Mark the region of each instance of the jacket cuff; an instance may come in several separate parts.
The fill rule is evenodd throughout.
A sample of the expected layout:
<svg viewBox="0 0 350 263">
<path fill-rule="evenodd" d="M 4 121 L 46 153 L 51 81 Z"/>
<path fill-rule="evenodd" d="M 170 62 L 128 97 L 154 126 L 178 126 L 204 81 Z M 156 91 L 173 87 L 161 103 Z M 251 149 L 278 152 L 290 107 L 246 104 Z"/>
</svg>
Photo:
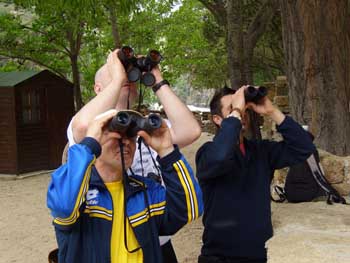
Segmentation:
<svg viewBox="0 0 350 263">
<path fill-rule="evenodd" d="M 292 118 L 288 116 L 286 116 L 280 125 L 276 125 L 276 128 L 279 133 L 280 131 L 286 129 L 284 128 L 288 128 L 290 124 L 294 122 Z"/>
<path fill-rule="evenodd" d="M 181 159 L 182 155 L 179 150 L 179 147 L 176 145 L 174 145 L 174 150 L 170 153 L 167 155 L 161 158 L 158 156 L 157 155 L 157 160 L 161 167 L 165 167 L 172 164 Z"/>
<path fill-rule="evenodd" d="M 229 126 L 234 126 L 236 128 L 242 129 L 240 128 L 242 128 L 242 124 L 240 120 L 237 118 L 233 116 L 229 116 L 231 117 L 224 118 L 221 124 L 221 127 L 231 125 Z"/>
<path fill-rule="evenodd" d="M 78 144 L 81 144 L 87 146 L 92 152 L 95 156 L 97 159 L 101 154 L 101 147 L 99 143 L 95 138 L 90 137 L 86 137 Z"/>
</svg>

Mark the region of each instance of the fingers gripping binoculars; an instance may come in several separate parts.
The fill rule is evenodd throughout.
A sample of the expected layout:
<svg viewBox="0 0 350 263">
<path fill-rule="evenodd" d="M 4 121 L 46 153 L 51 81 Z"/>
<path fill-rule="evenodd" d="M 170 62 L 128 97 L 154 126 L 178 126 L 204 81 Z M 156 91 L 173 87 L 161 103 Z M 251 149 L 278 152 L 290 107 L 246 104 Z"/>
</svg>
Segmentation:
<svg viewBox="0 0 350 263">
<path fill-rule="evenodd" d="M 260 86 L 257 88 L 253 86 L 249 86 L 244 90 L 245 100 L 246 102 L 250 102 L 257 103 L 264 97 L 268 94 L 268 91 L 266 87 L 262 86 Z"/>
<path fill-rule="evenodd" d="M 140 113 L 130 110 L 125 111 L 120 111 L 113 117 L 108 126 L 108 130 L 117 132 L 130 138 L 136 136 L 138 131 L 142 130 L 150 134 L 155 130 L 161 127 L 162 119 L 159 115 L 155 114 L 151 114 L 144 118 Z"/>
<path fill-rule="evenodd" d="M 127 46 L 123 46 L 118 52 L 118 57 L 122 63 L 126 71 L 129 82 L 135 82 L 139 80 L 146 86 L 153 86 L 155 82 L 155 78 L 151 71 L 155 66 L 159 64 L 162 59 L 161 55 L 158 51 L 154 50 L 150 50 L 146 56 L 135 57 L 134 51 L 131 47 Z"/>
</svg>

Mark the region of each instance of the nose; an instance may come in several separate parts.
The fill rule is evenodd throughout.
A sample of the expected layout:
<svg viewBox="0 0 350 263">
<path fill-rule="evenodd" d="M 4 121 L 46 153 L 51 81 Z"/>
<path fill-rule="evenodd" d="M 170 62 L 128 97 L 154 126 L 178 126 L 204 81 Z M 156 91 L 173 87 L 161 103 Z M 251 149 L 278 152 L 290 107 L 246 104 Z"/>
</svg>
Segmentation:
<svg viewBox="0 0 350 263">
<path fill-rule="evenodd" d="M 130 140 L 128 138 L 124 137 L 123 136 L 122 141 L 123 145 L 127 146 L 128 145 L 130 144 Z"/>
<path fill-rule="evenodd" d="M 122 143 L 124 146 L 128 146 L 132 145 L 133 142 L 134 144 L 134 138 L 124 137 L 122 139 Z"/>
</svg>

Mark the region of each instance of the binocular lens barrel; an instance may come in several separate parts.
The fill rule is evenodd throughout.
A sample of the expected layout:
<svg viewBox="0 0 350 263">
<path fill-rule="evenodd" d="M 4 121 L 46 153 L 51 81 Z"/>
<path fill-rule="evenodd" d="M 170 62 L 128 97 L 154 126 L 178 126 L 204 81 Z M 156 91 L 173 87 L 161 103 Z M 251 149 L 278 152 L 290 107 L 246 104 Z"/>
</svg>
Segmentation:
<svg viewBox="0 0 350 263">
<path fill-rule="evenodd" d="M 155 78 L 153 74 L 151 72 L 147 72 L 142 76 L 142 80 L 141 80 L 144 85 L 149 86 L 153 86 L 155 82 Z"/>
<path fill-rule="evenodd" d="M 122 112 L 118 112 L 116 116 L 113 117 L 108 126 L 108 130 L 111 131 L 123 132 L 124 131 L 127 129 L 131 122 L 131 120 L 130 115 L 126 112 L 120 111 Z"/>
<path fill-rule="evenodd" d="M 157 64 L 161 61 L 162 57 L 160 53 L 159 52 L 155 50 L 151 50 L 149 53 L 149 55 L 148 55 L 150 59 L 153 63 Z"/>
<path fill-rule="evenodd" d="M 116 115 L 117 121 L 118 123 L 122 125 L 128 125 L 130 122 L 130 118 L 129 114 L 128 114 L 124 112 L 118 112 L 117 117 Z"/>
<path fill-rule="evenodd" d="M 129 81 L 131 82 L 135 82 L 139 80 L 141 76 L 141 72 L 138 67 L 134 67 L 129 70 L 128 69 L 127 76 Z"/>
<path fill-rule="evenodd" d="M 129 46 L 123 46 L 121 50 L 125 57 L 128 59 L 132 58 L 134 56 L 134 52 L 132 48 Z"/>
<path fill-rule="evenodd" d="M 118 57 L 122 63 L 127 73 L 128 80 L 131 82 L 136 82 L 141 79 L 141 83 L 147 86 L 152 86 L 155 82 L 155 77 L 151 71 L 157 64 L 159 64 L 162 59 L 161 53 L 156 50 L 150 50 L 146 57 L 145 56 L 137 57 L 135 56 L 134 51 L 130 46 L 123 46 L 118 52 Z M 143 77 L 142 73 L 145 73 Z"/>
<path fill-rule="evenodd" d="M 109 131 L 113 131 L 118 132 L 124 134 L 129 137 L 133 137 L 136 136 L 138 131 L 143 130 L 150 134 L 155 130 L 161 127 L 162 122 L 162 118 L 156 114 L 151 114 L 147 117 L 143 117 L 134 112 L 120 111 L 112 119 L 108 126 Z"/>
<path fill-rule="evenodd" d="M 254 99 L 257 95 L 258 94 L 258 90 L 254 87 L 252 86 L 248 86 L 244 91 L 245 98 L 246 102 L 250 102 L 254 100 Z"/>
<path fill-rule="evenodd" d="M 262 86 L 260 86 L 257 88 L 256 88 L 253 86 L 248 86 L 244 91 L 245 98 L 246 102 L 251 102 L 258 103 L 260 99 L 261 99 L 266 96 L 268 92 L 266 87 Z"/>
<path fill-rule="evenodd" d="M 161 127 L 162 121 L 161 117 L 155 114 L 150 114 L 148 117 L 148 122 L 150 126 L 154 129 L 157 129 Z"/>
<path fill-rule="evenodd" d="M 262 86 L 260 86 L 258 90 L 259 92 L 259 96 L 263 97 L 267 95 L 268 92 L 266 87 Z"/>
</svg>

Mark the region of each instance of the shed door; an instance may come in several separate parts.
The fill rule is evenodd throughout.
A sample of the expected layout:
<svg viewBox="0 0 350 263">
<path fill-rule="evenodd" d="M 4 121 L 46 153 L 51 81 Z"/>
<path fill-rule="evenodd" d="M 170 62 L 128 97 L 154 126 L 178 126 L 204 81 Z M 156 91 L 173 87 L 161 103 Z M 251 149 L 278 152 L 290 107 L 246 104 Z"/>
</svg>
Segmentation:
<svg viewBox="0 0 350 263">
<path fill-rule="evenodd" d="M 62 86 L 56 87 L 47 87 L 48 111 L 48 118 L 49 140 L 49 155 L 50 169 L 55 169 L 61 165 L 62 155 L 65 146 L 67 142 L 66 130 L 71 119 L 74 113 L 74 109 L 72 87 Z"/>
<path fill-rule="evenodd" d="M 45 108 L 46 98 L 45 89 L 37 83 L 30 82 L 23 86 L 18 88 L 16 96 L 17 112 L 16 116 L 17 122 L 18 162 L 19 172 L 21 173 L 48 169 L 48 165 L 49 161 L 48 156 L 48 134 L 47 130 Z"/>
</svg>

